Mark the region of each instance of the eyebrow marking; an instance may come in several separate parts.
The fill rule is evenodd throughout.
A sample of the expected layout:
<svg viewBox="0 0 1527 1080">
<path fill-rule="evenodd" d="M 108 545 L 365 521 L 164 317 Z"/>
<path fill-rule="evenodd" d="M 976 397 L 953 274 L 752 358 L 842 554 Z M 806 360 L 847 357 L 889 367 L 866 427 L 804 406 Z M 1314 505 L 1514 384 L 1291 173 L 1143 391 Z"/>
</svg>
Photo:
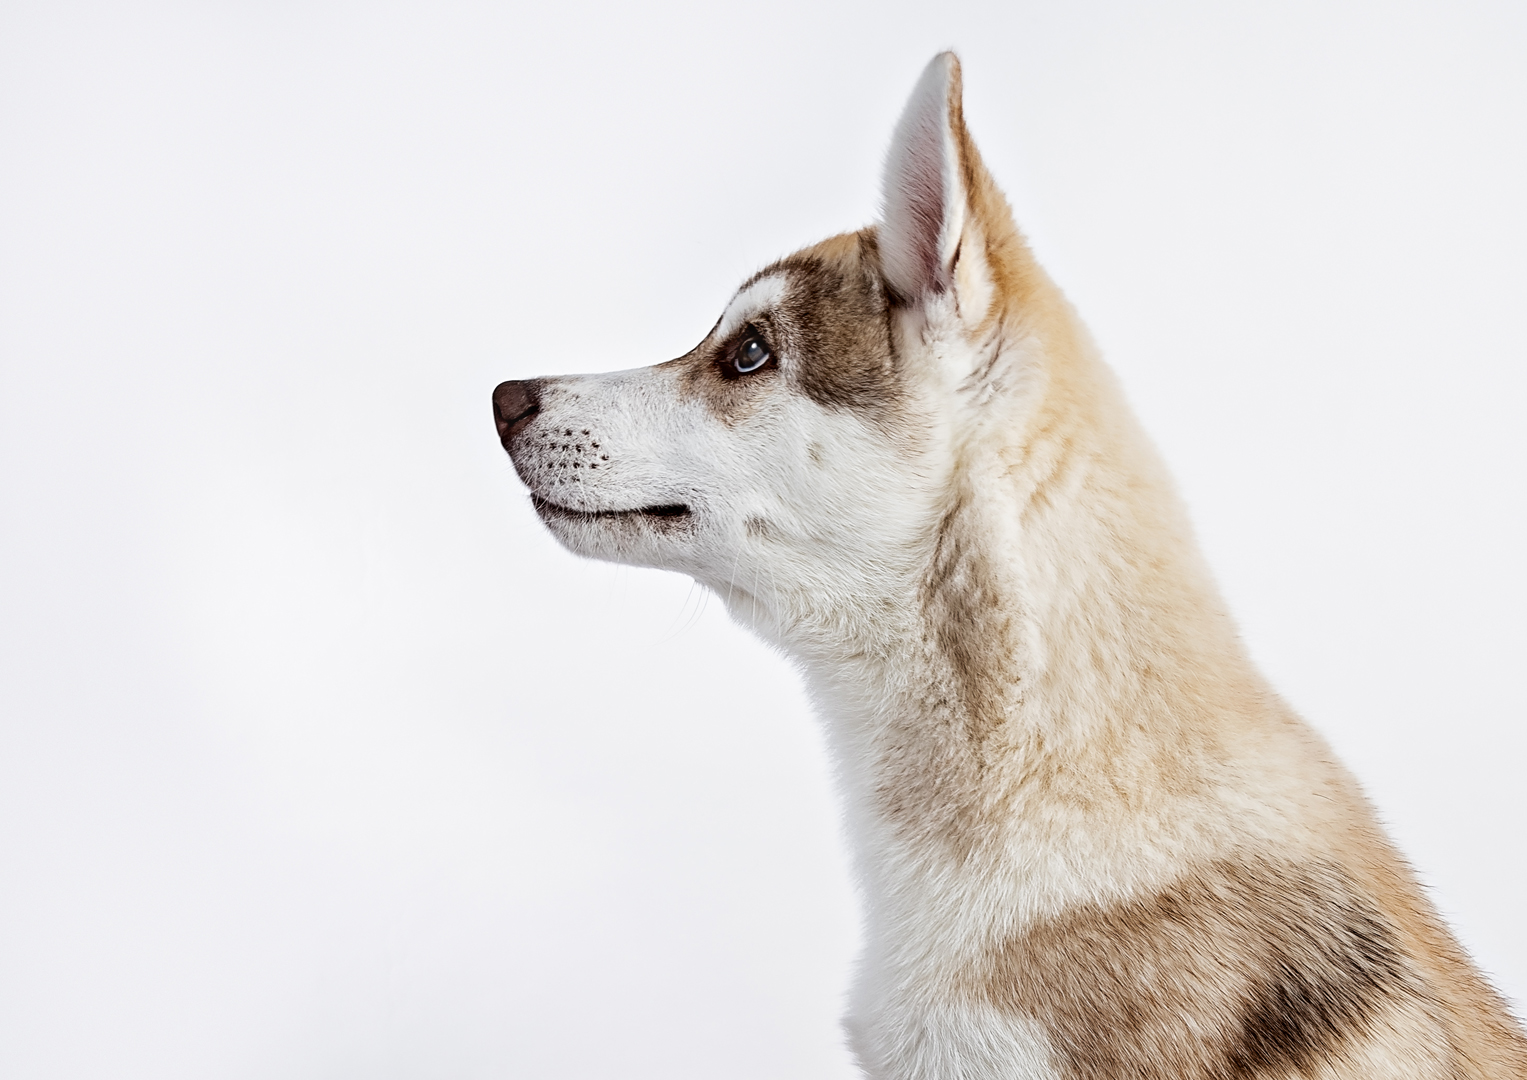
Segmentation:
<svg viewBox="0 0 1527 1080">
<path fill-rule="evenodd" d="M 788 287 L 788 280 L 783 273 L 776 272 L 756 280 L 740 291 L 729 303 L 717 325 L 714 335 L 717 340 L 725 340 L 751 318 L 783 301 Z"/>
</svg>

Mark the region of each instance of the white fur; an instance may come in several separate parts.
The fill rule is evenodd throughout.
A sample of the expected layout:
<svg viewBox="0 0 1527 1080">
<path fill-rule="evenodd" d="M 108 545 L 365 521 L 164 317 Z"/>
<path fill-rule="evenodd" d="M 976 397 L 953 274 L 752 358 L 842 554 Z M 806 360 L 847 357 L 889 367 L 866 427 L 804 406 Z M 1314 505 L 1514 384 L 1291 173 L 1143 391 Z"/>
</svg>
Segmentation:
<svg viewBox="0 0 1527 1080">
<path fill-rule="evenodd" d="M 758 279 L 739 291 L 724 311 L 712 335 L 719 340 L 725 340 L 744 324 L 778 304 L 783 298 L 788 281 L 783 274 L 770 274 Z"/>
</svg>

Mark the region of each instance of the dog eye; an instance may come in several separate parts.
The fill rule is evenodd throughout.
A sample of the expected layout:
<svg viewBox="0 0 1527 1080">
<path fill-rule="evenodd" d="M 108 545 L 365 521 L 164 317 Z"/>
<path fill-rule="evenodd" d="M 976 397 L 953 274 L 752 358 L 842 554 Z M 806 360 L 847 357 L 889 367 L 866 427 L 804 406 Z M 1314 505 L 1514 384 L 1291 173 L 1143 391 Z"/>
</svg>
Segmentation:
<svg viewBox="0 0 1527 1080">
<path fill-rule="evenodd" d="M 741 344 L 733 361 L 734 369 L 739 373 L 745 374 L 756 371 L 761 368 L 768 362 L 772 355 L 770 351 L 758 338 L 750 336 Z"/>
</svg>

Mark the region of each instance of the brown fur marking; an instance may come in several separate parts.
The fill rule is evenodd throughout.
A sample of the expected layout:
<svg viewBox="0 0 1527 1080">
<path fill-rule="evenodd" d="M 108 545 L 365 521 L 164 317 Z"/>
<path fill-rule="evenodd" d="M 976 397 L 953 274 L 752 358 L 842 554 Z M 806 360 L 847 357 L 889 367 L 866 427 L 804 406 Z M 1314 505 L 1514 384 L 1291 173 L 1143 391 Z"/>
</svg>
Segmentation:
<svg viewBox="0 0 1527 1080">
<path fill-rule="evenodd" d="M 790 283 L 786 298 L 776 309 L 759 313 L 751 322 L 771 349 L 790 358 L 789 368 L 800 389 L 823 407 L 869 409 L 890 405 L 898 399 L 895 356 L 889 322 L 889 307 L 879 270 L 878 253 L 873 228 L 836 236 L 769 266 L 744 283 L 743 288 L 771 274 L 786 274 Z M 745 330 L 740 330 L 724 341 L 711 336 L 675 364 L 683 364 L 685 391 L 701 396 L 720 419 L 731 424 L 752 413 L 759 391 L 775 373 L 726 378 L 719 367 Z"/>
<path fill-rule="evenodd" d="M 897 398 L 897 386 L 888 303 L 879 270 L 878 253 L 873 228 L 829 239 L 777 263 L 767 271 L 787 270 L 791 285 L 778 328 L 784 345 L 799 360 L 795 368 L 801 390 L 824 407 L 866 409 L 889 405 Z"/>
<path fill-rule="evenodd" d="M 1048 1032 L 1066 1076 L 1078 1080 L 1125 1077 L 1141 1080 L 1253 1080 L 1305 1072 L 1341 1053 L 1345 1044 L 1368 1033 L 1383 1007 L 1408 1001 L 1429 1017 L 1433 1010 L 1400 946 L 1393 926 L 1335 867 L 1220 861 L 1154 897 L 1107 909 L 1089 908 L 1042 925 L 993 952 L 985 997 L 1002 1008 L 1035 1018 Z M 1446 1041 L 1439 1029 L 1430 1040 L 1445 1049 Z"/>
</svg>

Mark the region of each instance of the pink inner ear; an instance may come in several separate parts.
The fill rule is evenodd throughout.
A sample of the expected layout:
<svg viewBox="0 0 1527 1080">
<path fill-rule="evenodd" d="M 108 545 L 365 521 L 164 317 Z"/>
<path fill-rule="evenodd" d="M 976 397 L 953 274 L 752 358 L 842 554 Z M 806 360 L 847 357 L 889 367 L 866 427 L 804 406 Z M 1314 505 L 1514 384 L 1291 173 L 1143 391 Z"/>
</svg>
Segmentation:
<svg viewBox="0 0 1527 1080">
<path fill-rule="evenodd" d="M 940 254 L 946 204 L 944 158 L 944 133 L 937 114 L 930 115 L 925 113 L 909 132 L 901 171 L 895 181 L 901 190 L 900 220 L 895 223 L 903 249 L 904 270 L 916 275 L 915 285 L 920 292 L 941 292 L 944 286 Z"/>
<path fill-rule="evenodd" d="M 887 163 L 884 193 L 884 219 L 880 243 L 888 284 L 901 302 L 910 302 L 948 289 L 943 251 L 950 197 L 948 103 L 957 70 L 952 54 L 937 55 L 923 71 L 897 126 Z"/>
</svg>

